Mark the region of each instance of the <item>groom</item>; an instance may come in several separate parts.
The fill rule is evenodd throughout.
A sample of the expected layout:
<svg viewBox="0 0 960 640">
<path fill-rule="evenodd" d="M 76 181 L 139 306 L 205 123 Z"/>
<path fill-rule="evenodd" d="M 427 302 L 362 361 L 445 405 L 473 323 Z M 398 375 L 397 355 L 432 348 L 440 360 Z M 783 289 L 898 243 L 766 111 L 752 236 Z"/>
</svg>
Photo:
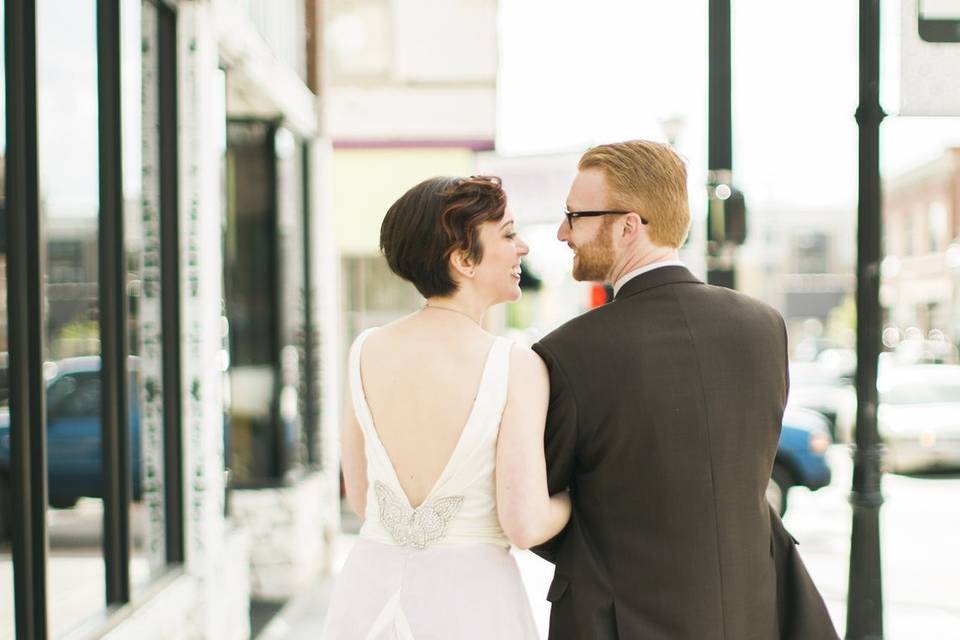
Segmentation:
<svg viewBox="0 0 960 640">
<path fill-rule="evenodd" d="M 730 290 L 703 284 L 680 263 L 678 252 L 690 225 L 684 162 L 667 146 L 645 140 L 598 146 L 582 156 L 557 236 L 574 251 L 574 279 L 613 283 L 615 300 L 561 326 L 533 347 L 550 369 L 551 393 L 545 441 L 551 494 L 570 488 L 574 512 L 564 532 L 535 551 L 557 565 L 547 599 L 552 603 L 549 639 L 604 640 L 610 638 L 649 640 L 829 640 L 837 637 L 822 600 L 794 548 L 795 543 L 764 498 L 777 448 L 782 414 L 787 396 L 787 340 L 782 316 L 764 304 Z"/>
</svg>

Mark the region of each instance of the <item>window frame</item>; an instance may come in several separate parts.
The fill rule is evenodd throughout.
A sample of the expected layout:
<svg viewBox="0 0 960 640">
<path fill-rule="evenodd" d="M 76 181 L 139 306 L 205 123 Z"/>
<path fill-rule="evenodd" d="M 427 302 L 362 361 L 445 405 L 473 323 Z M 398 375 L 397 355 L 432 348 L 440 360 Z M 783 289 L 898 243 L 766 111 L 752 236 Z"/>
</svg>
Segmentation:
<svg viewBox="0 0 960 640">
<path fill-rule="evenodd" d="M 37 0 L 4 0 L 5 104 L 6 154 L 5 173 L 8 341 L 12 509 L 21 516 L 12 523 L 15 631 L 17 640 L 49 636 L 47 572 L 49 540 L 47 525 L 47 428 L 46 381 L 44 375 L 44 235 L 39 194 L 37 59 Z M 110 628 L 130 613 L 130 512 L 132 489 L 129 422 L 130 406 L 126 315 L 127 309 L 121 131 L 121 0 L 96 0 L 98 133 L 100 205 L 98 258 L 100 291 L 102 452 L 105 485 L 104 506 L 105 618 L 90 619 L 90 627 Z M 184 562 L 183 469 L 181 393 L 178 152 L 177 43 L 177 3 L 173 0 L 141 0 L 156 7 L 158 15 L 158 76 L 160 132 L 161 319 L 163 334 L 164 451 L 167 571 L 156 578 L 144 597 L 166 584 Z"/>
</svg>

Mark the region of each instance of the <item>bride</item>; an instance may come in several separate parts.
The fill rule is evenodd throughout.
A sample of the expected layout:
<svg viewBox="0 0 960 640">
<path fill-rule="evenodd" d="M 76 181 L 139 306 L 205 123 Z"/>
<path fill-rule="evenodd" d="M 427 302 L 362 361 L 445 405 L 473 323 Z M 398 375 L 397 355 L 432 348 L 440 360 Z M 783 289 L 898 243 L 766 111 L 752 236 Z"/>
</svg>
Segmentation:
<svg viewBox="0 0 960 640">
<path fill-rule="evenodd" d="M 490 306 L 519 299 L 520 260 L 529 250 L 517 234 L 498 178 L 432 178 L 413 187 L 390 208 L 382 224 L 380 246 L 392 271 L 414 284 L 427 301 L 422 309 L 385 326 L 363 332 L 351 347 L 348 369 L 352 408 L 346 406 L 342 438 L 342 463 L 348 502 L 364 523 L 336 585 L 322 638 L 378 640 L 523 639 L 539 637 L 509 544 L 525 549 L 556 536 L 571 516 L 568 494 L 548 495 L 542 437 L 549 393 L 547 368 L 534 352 L 484 331 L 481 322 Z"/>
</svg>

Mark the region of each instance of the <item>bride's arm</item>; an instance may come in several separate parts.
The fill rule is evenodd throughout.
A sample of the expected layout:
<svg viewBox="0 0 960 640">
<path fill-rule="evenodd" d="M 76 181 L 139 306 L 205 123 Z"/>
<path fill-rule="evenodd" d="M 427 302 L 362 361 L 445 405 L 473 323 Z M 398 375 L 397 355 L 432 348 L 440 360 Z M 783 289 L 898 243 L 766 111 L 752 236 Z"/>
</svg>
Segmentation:
<svg viewBox="0 0 960 640">
<path fill-rule="evenodd" d="M 551 497 L 548 492 L 544 446 L 544 432 L 549 394 L 549 379 L 546 367 L 538 355 L 526 348 L 514 347 L 511 351 L 508 396 L 498 437 L 496 475 L 498 516 L 503 530 L 514 545 L 523 549 L 545 542 L 561 531 L 569 519 L 571 508 L 569 496 L 565 491 Z"/>
<path fill-rule="evenodd" d="M 364 437 L 355 413 L 349 391 L 343 405 L 343 416 L 341 436 L 341 466 L 344 477 L 347 502 L 356 515 L 363 521 L 365 513 L 367 487 L 367 468 L 364 446 Z"/>
</svg>

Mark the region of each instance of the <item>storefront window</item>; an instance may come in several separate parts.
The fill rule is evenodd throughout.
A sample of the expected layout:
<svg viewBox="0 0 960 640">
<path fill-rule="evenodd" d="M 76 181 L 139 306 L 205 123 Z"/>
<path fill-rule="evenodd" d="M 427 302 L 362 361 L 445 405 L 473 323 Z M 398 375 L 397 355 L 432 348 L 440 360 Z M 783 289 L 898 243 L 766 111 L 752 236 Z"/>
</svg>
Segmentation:
<svg viewBox="0 0 960 640">
<path fill-rule="evenodd" d="M 6 94 L 5 71 L 5 48 L 0 46 L 0 460 L 0 464 L 8 468 L 9 456 L 8 367 L 7 292 L 7 233 L 5 171 L 6 145 Z M 9 474 L 4 474 L 0 470 L 0 640 L 12 639 L 15 633 L 12 558 L 10 543 L 10 530 L 12 514 L 12 498 Z M 0 33 L 4 32 L 5 2 L 0 0 Z"/>
<path fill-rule="evenodd" d="M 234 487 L 278 482 L 307 461 L 304 421 L 305 322 L 303 146 L 290 131 L 263 120 L 236 120 L 228 122 L 226 175 L 227 211 L 224 241 L 226 306 L 229 328 L 231 403 L 229 417 L 228 462 Z"/>
<path fill-rule="evenodd" d="M 43 292 L 46 313 L 45 360 L 48 364 L 47 436 L 49 483 L 48 527 L 50 542 L 48 569 L 48 607 L 51 635 L 59 635 L 104 608 L 104 564 L 102 550 L 102 453 L 100 427 L 100 339 L 98 323 L 98 120 L 96 6 L 95 0 L 42 0 L 37 3 L 38 39 L 37 44 L 40 195 L 46 253 L 46 281 Z"/>
<path fill-rule="evenodd" d="M 274 125 L 261 121 L 233 121 L 228 123 L 226 179 L 227 199 L 227 216 L 224 241 L 225 295 L 229 331 L 231 404 L 230 409 L 228 463 L 233 484 L 243 486 L 269 479 L 276 480 L 282 473 L 283 452 L 276 422 L 278 410 L 280 353 L 278 323 L 278 282 L 276 182 L 273 142 Z"/>
</svg>

